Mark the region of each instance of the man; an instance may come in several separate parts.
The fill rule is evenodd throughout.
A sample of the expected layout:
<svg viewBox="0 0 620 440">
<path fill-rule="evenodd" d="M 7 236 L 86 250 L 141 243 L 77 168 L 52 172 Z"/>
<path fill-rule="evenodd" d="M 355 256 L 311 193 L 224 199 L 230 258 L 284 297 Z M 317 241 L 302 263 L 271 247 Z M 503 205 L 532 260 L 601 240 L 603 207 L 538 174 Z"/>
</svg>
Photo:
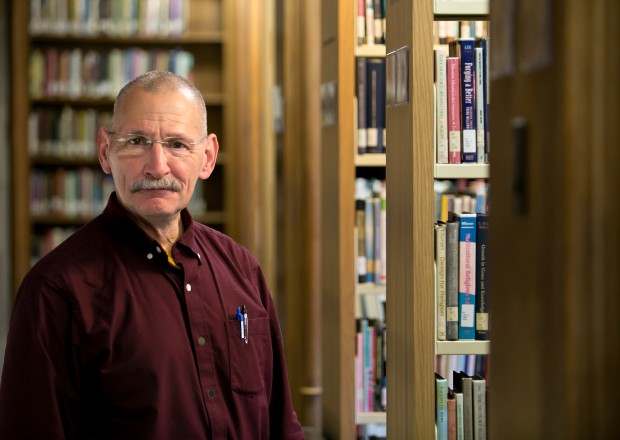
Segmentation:
<svg viewBox="0 0 620 440">
<path fill-rule="evenodd" d="M 222 234 L 193 221 L 186 208 L 198 179 L 208 179 L 214 168 L 219 146 L 215 134 L 207 134 L 206 109 L 201 93 L 187 81 L 169 72 L 148 72 L 125 86 L 117 97 L 110 127 L 101 129 L 97 140 L 100 165 L 114 177 L 115 189 L 104 212 L 39 261 L 26 276 L 20 288 L 13 311 L 0 390 L 0 438 L 5 439 L 302 439 L 303 435 L 291 403 L 280 329 L 270 294 L 258 264 L 249 252 Z"/>
</svg>

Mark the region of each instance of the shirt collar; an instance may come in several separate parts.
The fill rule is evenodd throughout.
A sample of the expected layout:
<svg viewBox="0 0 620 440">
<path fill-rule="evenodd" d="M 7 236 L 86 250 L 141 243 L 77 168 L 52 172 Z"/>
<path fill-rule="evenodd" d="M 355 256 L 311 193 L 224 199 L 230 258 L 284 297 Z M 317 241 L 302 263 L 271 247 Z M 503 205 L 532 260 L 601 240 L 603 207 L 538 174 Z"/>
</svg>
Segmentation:
<svg viewBox="0 0 620 440">
<path fill-rule="evenodd" d="M 119 202 L 116 192 L 113 192 L 110 196 L 107 204 L 101 215 L 101 219 L 114 235 L 120 236 L 124 242 L 137 246 L 138 249 L 151 249 L 158 243 L 154 239 L 147 234 L 131 219 L 126 210 Z M 177 244 L 195 257 L 199 258 L 199 248 L 196 241 L 194 222 L 192 217 L 186 207 L 181 212 L 181 219 L 183 226 L 184 232 L 175 245 Z"/>
</svg>

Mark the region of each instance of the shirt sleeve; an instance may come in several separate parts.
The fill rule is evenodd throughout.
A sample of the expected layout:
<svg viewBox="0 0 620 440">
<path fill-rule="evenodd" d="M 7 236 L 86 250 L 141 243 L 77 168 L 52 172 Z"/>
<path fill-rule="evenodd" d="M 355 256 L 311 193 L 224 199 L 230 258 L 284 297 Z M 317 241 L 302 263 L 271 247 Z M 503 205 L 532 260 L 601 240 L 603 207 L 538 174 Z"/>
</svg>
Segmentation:
<svg viewBox="0 0 620 440">
<path fill-rule="evenodd" d="M 27 276 L 18 293 L 11 317 L 0 390 L 0 439 L 70 439 L 75 437 L 79 403 L 79 371 L 77 359 L 77 330 L 71 317 L 71 306 L 65 295 L 49 281 L 33 276 Z"/>
</svg>

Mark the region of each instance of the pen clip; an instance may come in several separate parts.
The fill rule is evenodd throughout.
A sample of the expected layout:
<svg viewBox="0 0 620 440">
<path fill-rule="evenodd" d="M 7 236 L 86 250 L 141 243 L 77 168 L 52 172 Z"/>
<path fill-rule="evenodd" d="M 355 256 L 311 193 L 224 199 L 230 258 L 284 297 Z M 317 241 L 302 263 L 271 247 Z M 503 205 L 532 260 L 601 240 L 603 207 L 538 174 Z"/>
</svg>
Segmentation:
<svg viewBox="0 0 620 440">
<path fill-rule="evenodd" d="M 248 332 L 248 328 L 249 322 L 247 309 L 245 305 L 243 305 L 241 309 L 241 311 L 243 315 L 244 335 L 244 339 L 246 344 L 248 343 L 249 334 Z"/>
</svg>

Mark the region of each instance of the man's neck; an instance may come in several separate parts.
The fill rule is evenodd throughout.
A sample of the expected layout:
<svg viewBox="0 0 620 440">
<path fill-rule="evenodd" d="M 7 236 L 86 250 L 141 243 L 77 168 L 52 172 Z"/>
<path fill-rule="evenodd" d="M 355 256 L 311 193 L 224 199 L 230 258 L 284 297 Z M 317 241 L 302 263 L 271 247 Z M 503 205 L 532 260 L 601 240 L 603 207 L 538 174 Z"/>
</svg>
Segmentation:
<svg viewBox="0 0 620 440">
<path fill-rule="evenodd" d="M 132 213 L 129 214 L 137 225 L 145 232 L 156 240 L 165 250 L 170 251 L 176 242 L 183 234 L 183 226 L 180 212 L 173 218 L 164 217 L 146 218 L 137 216 Z"/>
</svg>

